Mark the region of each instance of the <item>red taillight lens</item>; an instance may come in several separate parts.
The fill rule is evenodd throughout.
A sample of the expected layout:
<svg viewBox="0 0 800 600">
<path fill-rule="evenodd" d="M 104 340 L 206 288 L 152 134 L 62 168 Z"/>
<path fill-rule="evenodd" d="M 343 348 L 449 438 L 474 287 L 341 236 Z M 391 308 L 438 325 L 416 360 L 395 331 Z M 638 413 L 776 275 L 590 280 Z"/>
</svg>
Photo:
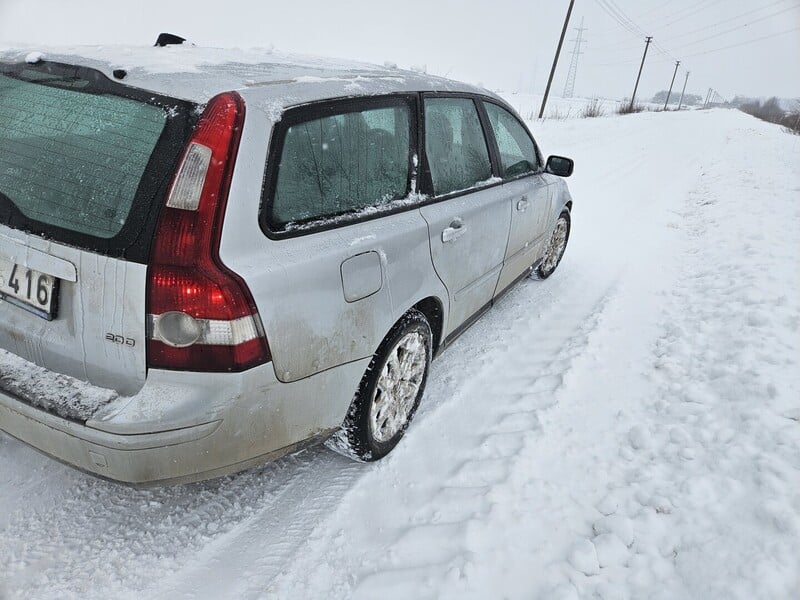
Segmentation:
<svg viewBox="0 0 800 600">
<path fill-rule="evenodd" d="M 236 92 L 217 95 L 209 102 L 185 151 L 160 218 L 148 272 L 148 366 L 160 368 L 201 371 L 240 371 L 271 360 L 269 349 L 254 301 L 244 281 L 222 263 L 219 257 L 219 245 L 229 188 L 245 115 L 244 102 Z"/>
</svg>

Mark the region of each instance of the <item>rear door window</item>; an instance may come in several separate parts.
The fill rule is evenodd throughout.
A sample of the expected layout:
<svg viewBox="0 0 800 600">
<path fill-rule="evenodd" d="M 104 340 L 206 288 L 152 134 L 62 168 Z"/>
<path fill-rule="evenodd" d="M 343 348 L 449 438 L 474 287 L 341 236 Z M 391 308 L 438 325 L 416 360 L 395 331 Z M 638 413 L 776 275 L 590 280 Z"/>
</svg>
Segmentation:
<svg viewBox="0 0 800 600">
<path fill-rule="evenodd" d="M 404 98 L 338 103 L 288 115 L 288 121 L 277 135 L 276 145 L 279 149 L 273 177 L 274 185 L 267 207 L 267 218 L 270 229 L 277 231 L 318 224 L 338 217 L 341 222 L 389 209 L 409 194 L 411 178 L 411 107 Z"/>
<path fill-rule="evenodd" d="M 425 124 L 425 148 L 432 181 L 434 194 L 441 195 L 474 187 L 491 178 L 492 172 L 489 153 L 475 103 L 470 98 L 451 98 L 424 98 Z"/>
<path fill-rule="evenodd" d="M 536 171 L 538 163 L 535 145 L 525 128 L 510 112 L 493 103 L 485 102 L 484 104 L 497 143 L 502 170 L 505 178 L 511 178 L 527 173 Z"/>
</svg>

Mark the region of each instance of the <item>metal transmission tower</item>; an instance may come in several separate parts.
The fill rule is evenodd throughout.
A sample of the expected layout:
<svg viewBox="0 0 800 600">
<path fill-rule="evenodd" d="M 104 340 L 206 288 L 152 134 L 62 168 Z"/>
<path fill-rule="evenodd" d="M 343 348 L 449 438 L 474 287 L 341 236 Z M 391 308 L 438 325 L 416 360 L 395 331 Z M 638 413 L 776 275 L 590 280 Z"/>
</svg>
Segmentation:
<svg viewBox="0 0 800 600">
<path fill-rule="evenodd" d="M 582 17 L 580 28 L 574 28 L 578 31 L 577 36 L 574 40 L 575 44 L 572 52 L 572 56 L 563 94 L 563 98 L 572 98 L 574 93 L 574 88 L 579 57 L 582 53 L 583 55 L 582 45 L 588 41 L 583 38 L 583 32 L 588 30 L 583 27 L 584 21 Z"/>
</svg>

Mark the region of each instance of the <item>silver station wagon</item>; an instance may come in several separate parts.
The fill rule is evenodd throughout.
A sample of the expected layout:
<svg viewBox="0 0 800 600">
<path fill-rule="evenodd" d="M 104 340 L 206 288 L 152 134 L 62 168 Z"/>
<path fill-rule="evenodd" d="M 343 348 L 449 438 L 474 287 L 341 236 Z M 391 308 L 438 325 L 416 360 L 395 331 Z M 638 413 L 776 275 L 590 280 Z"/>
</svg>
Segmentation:
<svg viewBox="0 0 800 600">
<path fill-rule="evenodd" d="M 276 54 L 168 45 L 148 48 L 75 48 L 47 53 L 7 51 L 0 53 L 0 429 L 55 458 L 105 478 L 141 485 L 195 481 L 237 471 L 319 441 L 360 461 L 378 460 L 399 443 L 420 402 L 432 360 L 514 283 L 529 274 L 546 279 L 558 265 L 568 241 L 572 201 L 563 178 L 572 174 L 572 160 L 554 156 L 545 161 L 527 128 L 505 101 L 482 88 L 395 68 Z"/>
</svg>

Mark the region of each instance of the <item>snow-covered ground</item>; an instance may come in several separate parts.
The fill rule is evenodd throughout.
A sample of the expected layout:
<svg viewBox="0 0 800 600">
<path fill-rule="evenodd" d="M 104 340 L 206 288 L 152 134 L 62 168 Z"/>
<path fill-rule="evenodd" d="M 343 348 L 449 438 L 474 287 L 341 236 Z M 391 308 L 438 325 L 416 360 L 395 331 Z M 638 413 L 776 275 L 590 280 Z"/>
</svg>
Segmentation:
<svg viewBox="0 0 800 600">
<path fill-rule="evenodd" d="M 615 116 L 620 105 L 630 101 L 597 97 L 590 98 L 582 97 L 565 98 L 551 94 L 548 98 L 544 114 L 544 120 L 562 120 L 583 118 L 584 111 L 590 106 L 595 105 L 600 111 L 600 116 Z M 517 111 L 523 118 L 533 120 L 537 118 L 541 107 L 543 95 L 520 92 L 512 92 L 496 91 L 499 95 L 503 96 Z M 638 98 L 636 104 L 650 111 L 658 111 L 663 110 L 663 103 L 657 104 Z M 676 104 L 679 97 L 672 95 L 672 100 Z M 671 103 L 670 110 L 674 110 L 677 106 Z M 694 108 L 683 106 L 684 109 L 689 110 Z"/>
<path fill-rule="evenodd" d="M 737 111 L 712 110 L 531 123 L 546 153 L 572 155 L 578 165 L 570 184 L 575 200 L 573 236 L 560 269 L 550 280 L 522 282 L 436 362 L 420 412 L 399 448 L 379 464 L 357 465 L 321 447 L 239 475 L 184 487 L 137 491 L 98 480 L 51 461 L 7 436 L 0 435 L 0 598 L 481 598 L 766 598 L 797 598 L 800 573 L 800 138 Z"/>
</svg>

